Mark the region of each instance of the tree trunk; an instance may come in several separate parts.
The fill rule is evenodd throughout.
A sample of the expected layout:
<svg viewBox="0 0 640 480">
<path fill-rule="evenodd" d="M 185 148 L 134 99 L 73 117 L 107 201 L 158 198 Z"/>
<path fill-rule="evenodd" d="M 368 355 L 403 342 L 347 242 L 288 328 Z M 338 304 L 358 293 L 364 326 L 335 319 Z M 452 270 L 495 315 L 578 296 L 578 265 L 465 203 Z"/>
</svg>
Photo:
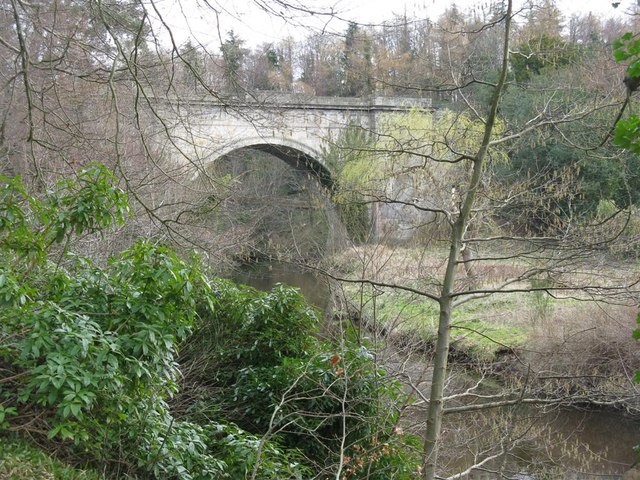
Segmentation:
<svg viewBox="0 0 640 480">
<path fill-rule="evenodd" d="M 443 395 L 447 372 L 447 363 L 450 346 L 450 334 L 456 273 L 464 235 L 481 181 L 487 152 L 490 145 L 501 95 L 505 84 L 508 70 L 509 39 L 512 8 L 512 0 L 509 0 L 505 17 L 505 29 L 503 47 L 503 58 L 500 77 L 496 85 L 485 126 L 482 143 L 473 161 L 473 168 L 464 200 L 457 218 L 452 227 L 449 255 L 440 297 L 440 306 L 438 336 L 434 361 L 432 382 L 427 417 L 427 430 L 425 436 L 423 459 L 423 472 L 425 480 L 434 480 L 436 475 L 437 458 L 443 411 Z"/>
</svg>

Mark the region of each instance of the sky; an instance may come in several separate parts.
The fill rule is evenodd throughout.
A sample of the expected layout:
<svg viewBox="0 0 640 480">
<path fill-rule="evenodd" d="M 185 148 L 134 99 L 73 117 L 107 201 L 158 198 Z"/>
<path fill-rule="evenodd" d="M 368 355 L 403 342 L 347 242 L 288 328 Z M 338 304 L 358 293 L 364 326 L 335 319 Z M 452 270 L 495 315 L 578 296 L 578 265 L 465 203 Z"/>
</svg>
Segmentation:
<svg viewBox="0 0 640 480">
<path fill-rule="evenodd" d="M 340 34 L 346 30 L 347 22 L 352 21 L 363 24 L 377 24 L 406 13 L 408 17 L 435 19 L 453 4 L 452 0 L 162 0 L 156 0 L 165 20 L 176 33 L 178 43 L 183 43 L 188 37 L 195 38 L 208 45 L 219 45 L 220 39 L 224 39 L 229 30 L 234 30 L 251 48 L 263 42 L 272 43 L 289 36 L 299 39 L 313 31 Z M 585 14 L 590 12 L 599 17 L 622 16 L 633 8 L 639 0 L 556 0 L 557 5 L 566 17 L 576 13 Z M 488 0 L 454 0 L 460 10 L 476 9 Z M 620 6 L 613 8 L 611 1 L 620 1 Z M 314 11 L 312 16 L 305 10 Z M 295 8 L 285 8 L 286 4 Z M 520 4 L 524 0 L 515 0 Z"/>
</svg>

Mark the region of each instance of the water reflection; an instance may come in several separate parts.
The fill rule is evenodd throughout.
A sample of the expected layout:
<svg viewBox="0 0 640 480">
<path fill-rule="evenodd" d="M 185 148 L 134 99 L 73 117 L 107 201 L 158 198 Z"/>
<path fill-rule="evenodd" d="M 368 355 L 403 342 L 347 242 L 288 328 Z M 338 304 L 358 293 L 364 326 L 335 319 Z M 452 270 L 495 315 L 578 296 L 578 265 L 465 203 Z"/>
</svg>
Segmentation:
<svg viewBox="0 0 640 480">
<path fill-rule="evenodd" d="M 618 412 L 592 410 L 560 409 L 551 410 L 527 406 L 518 406 L 445 417 L 443 443 L 457 455 L 443 455 L 448 464 L 447 473 L 451 475 L 464 470 L 479 460 L 502 450 L 506 452 L 467 476 L 468 480 L 489 480 L 497 478 L 513 478 L 531 480 L 553 479 L 568 480 L 619 479 L 636 459 L 633 446 L 640 442 L 640 422 L 633 420 Z"/>
<path fill-rule="evenodd" d="M 329 301 L 329 290 L 327 284 L 318 275 L 295 264 L 275 261 L 257 261 L 243 264 L 231 277 L 235 282 L 247 285 L 263 291 L 269 291 L 276 283 L 283 283 L 300 289 L 308 302 L 323 312 L 327 309 Z"/>
</svg>

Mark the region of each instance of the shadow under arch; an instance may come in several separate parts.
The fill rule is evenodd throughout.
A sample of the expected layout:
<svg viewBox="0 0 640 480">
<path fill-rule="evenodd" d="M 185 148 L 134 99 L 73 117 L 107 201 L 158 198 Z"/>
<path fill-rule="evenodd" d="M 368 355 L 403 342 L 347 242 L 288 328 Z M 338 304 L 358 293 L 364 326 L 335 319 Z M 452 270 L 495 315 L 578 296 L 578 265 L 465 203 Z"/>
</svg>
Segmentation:
<svg viewBox="0 0 640 480">
<path fill-rule="evenodd" d="M 220 149 L 216 152 L 215 159 L 232 159 L 232 154 L 250 151 L 257 151 L 269 154 L 284 162 L 291 168 L 297 171 L 307 173 L 317 180 L 324 203 L 324 213 L 328 227 L 325 248 L 325 252 L 335 252 L 345 248 L 348 242 L 348 234 L 332 197 L 332 192 L 335 185 L 334 172 L 325 164 L 319 151 L 307 145 L 291 139 L 272 137 L 256 137 L 239 140 L 229 141 L 227 147 Z"/>
<path fill-rule="evenodd" d="M 325 163 L 321 160 L 322 156 L 318 151 L 300 142 L 290 139 L 257 137 L 255 138 L 248 138 L 238 142 L 234 142 L 221 150 L 217 152 L 216 158 L 225 158 L 236 152 L 251 150 L 267 153 L 283 161 L 293 169 L 310 172 L 316 177 L 322 186 L 330 189 L 333 185 L 334 181 L 332 173 Z"/>
</svg>

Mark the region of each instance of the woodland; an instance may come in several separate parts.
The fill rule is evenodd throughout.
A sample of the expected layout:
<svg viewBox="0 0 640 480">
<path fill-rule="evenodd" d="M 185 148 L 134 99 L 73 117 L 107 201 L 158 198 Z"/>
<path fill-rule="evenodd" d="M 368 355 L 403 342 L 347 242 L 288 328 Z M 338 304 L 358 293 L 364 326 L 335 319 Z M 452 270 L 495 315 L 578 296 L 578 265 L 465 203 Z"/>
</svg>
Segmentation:
<svg viewBox="0 0 640 480">
<path fill-rule="evenodd" d="M 635 94 L 640 84 L 640 6 L 609 18 L 563 14 L 553 0 L 498 0 L 462 10 L 453 3 L 436 19 L 393 16 L 374 25 L 351 21 L 338 33 L 308 27 L 307 36 L 253 45 L 225 26 L 223 1 L 183 2 L 181 11 L 210 18 L 217 28 L 210 38 L 179 39 L 159 0 L 0 0 L 0 478 L 14 479 L 542 479 L 635 478 L 640 451 L 640 315 L 640 125 Z M 330 183 L 265 153 L 241 149 L 206 164 L 182 147 L 199 144 L 189 131 L 189 101 L 216 100 L 232 113 L 262 93 L 325 97 L 430 99 L 432 107 L 385 115 L 372 130 L 351 122 L 324 140 L 321 159 L 331 172 Z M 248 264 L 287 265 L 312 276 L 327 303 L 314 307 L 299 289 L 279 283 L 266 292 L 230 280 Z M 341 14 L 293 0 L 254 1 L 259 8 L 294 25 Z M 173 105 L 170 118 L 158 100 Z"/>
</svg>

